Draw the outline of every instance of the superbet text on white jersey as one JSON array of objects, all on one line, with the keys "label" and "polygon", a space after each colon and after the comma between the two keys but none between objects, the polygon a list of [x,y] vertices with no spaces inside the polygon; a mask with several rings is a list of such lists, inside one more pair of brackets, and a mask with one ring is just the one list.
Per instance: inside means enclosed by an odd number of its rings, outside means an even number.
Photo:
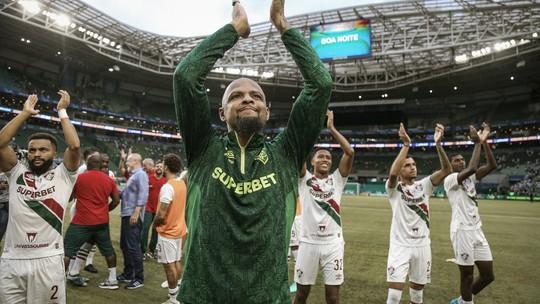
[{"label": "superbet text on white jersey", "polygon": [[7,172],[9,187],[9,224],[7,228],[4,250],[1,258],[10,259],[32,259],[52,256],[64,253],[62,234],[64,211],[69,199],[77,177],[77,173],[68,171],[63,163],[39,176],[35,176],[24,163],[20,162]]},{"label": "superbet text on white jersey", "polygon": [[389,188],[387,181],[385,186],[392,209],[392,221],[390,235],[390,242],[401,246],[410,247],[418,247],[430,244],[430,232],[429,227],[430,223],[429,206],[429,199],[433,191],[433,185],[429,176],[419,181],[415,181],[412,185],[408,185],[398,182],[395,188]]},{"label": "superbet text on white jersey", "polygon": [[300,200],[302,205],[300,241],[315,244],[325,244],[343,242],[343,238],[341,218],[341,197],[348,177],[342,177],[339,170],[335,170],[332,174],[323,179],[318,179],[308,171],[303,178],[299,179],[299,190]]}]

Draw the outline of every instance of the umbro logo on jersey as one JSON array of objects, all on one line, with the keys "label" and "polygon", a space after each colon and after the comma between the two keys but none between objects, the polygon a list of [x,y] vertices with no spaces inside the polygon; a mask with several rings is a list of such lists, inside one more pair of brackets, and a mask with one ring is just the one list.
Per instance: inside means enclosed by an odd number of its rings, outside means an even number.
[{"label": "umbro logo on jersey", "polygon": [[28,242],[32,243],[36,241],[37,237],[37,233],[35,232],[31,233],[27,233],[27,236]]},{"label": "umbro logo on jersey", "polygon": [[47,173],[44,177],[46,180],[51,181],[53,180],[54,176],[54,172],[51,172]]}]

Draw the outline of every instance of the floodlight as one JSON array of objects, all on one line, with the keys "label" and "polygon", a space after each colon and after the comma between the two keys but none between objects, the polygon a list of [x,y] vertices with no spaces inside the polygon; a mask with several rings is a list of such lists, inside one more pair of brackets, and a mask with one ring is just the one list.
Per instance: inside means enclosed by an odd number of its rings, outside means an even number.
[{"label": "floodlight", "polygon": [[53,17],[55,19],[55,23],[61,27],[65,27],[69,25],[70,25],[71,22],[68,16],[64,14],[59,14],[58,16],[57,14],[55,18]]},{"label": "floodlight", "polygon": [[41,8],[40,4],[36,1],[32,0],[20,0],[19,3],[24,9],[27,12],[33,15],[39,13],[41,9]]}]

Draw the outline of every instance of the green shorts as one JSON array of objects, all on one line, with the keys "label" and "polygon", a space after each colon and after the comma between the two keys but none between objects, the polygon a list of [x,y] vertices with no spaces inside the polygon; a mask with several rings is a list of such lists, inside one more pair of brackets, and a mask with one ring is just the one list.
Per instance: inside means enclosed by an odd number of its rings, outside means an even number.
[{"label": "green shorts", "polygon": [[111,242],[109,230],[109,224],[91,225],[78,225],[71,223],[66,232],[64,240],[64,244],[65,256],[70,257],[76,256],[77,253],[81,246],[86,242],[96,244],[102,255],[106,257],[115,255],[115,252]]}]

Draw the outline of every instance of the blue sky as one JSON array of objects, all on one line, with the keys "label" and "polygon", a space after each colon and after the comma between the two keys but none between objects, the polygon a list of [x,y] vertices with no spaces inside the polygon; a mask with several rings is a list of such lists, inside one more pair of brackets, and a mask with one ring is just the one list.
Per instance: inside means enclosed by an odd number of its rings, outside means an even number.
[{"label": "blue sky", "polygon": [[[123,22],[141,29],[164,35],[185,36],[206,35],[213,32],[224,24],[230,21],[231,9],[231,0],[109,0],[82,0],[86,3]],[[290,16],[312,12],[359,5],[364,4],[385,2],[385,0],[287,0],[285,6],[286,15]],[[251,23],[267,22],[271,0],[241,0],[246,10]]]}]

